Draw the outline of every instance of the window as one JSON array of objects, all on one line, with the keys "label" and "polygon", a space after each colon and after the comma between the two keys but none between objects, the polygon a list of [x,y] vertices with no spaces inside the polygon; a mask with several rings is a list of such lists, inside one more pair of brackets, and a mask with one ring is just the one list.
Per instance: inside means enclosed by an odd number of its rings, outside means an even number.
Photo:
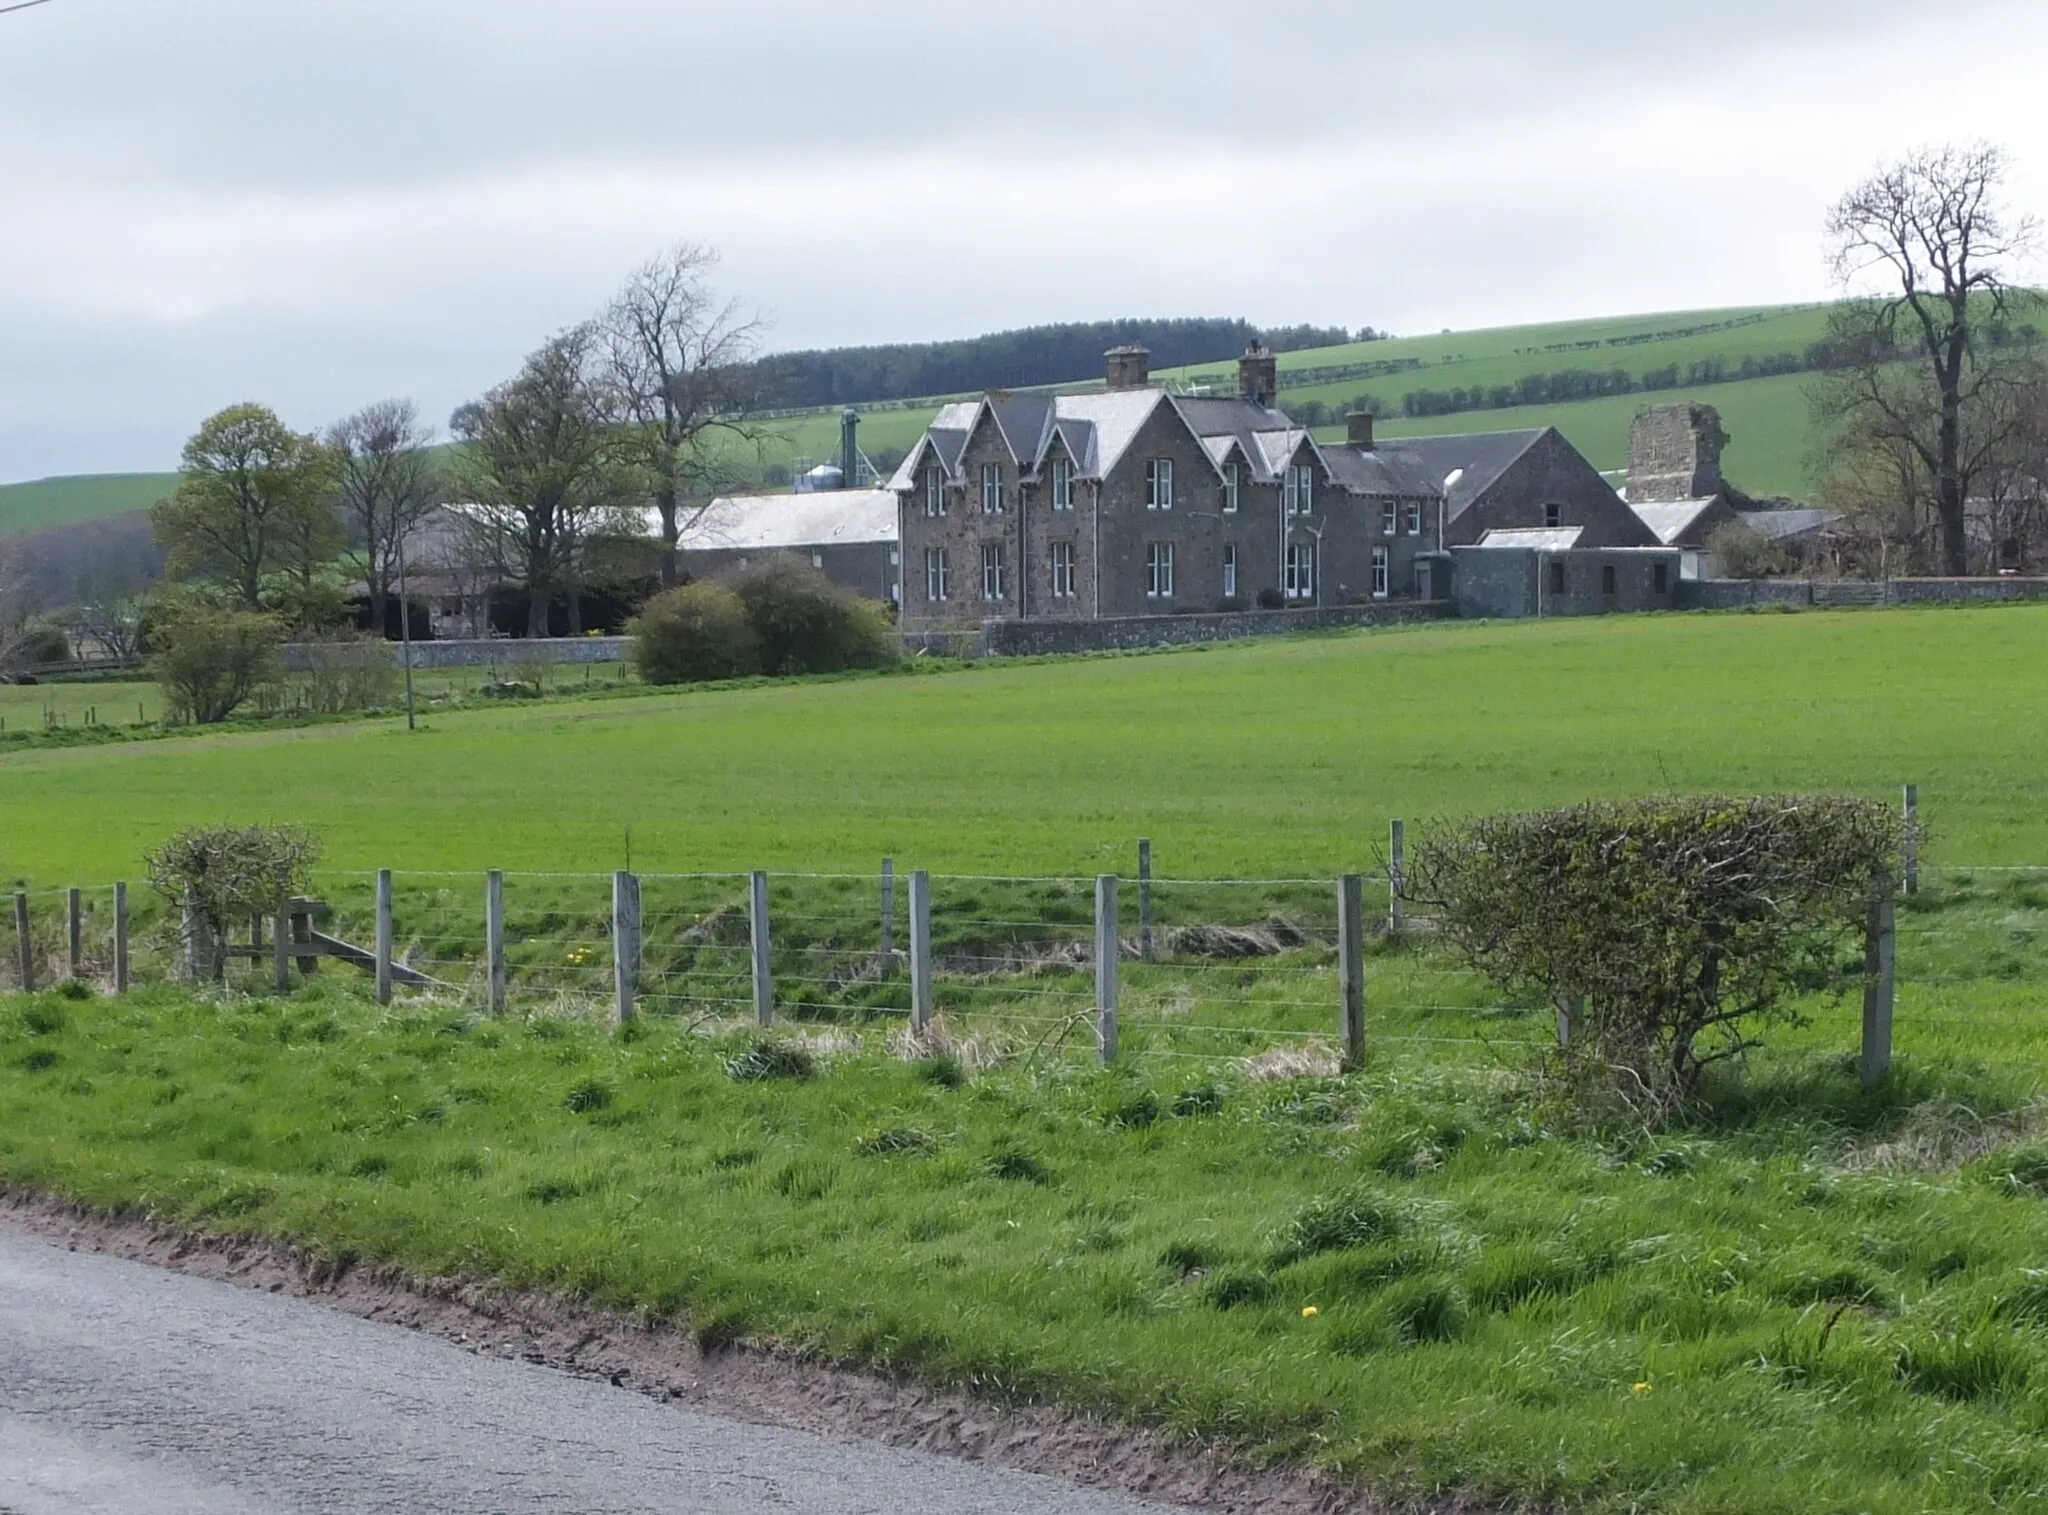
[{"label": "window", "polygon": [[1388,499],[1383,502],[1381,517],[1381,535],[1394,536],[1398,529],[1398,502],[1392,499]]},{"label": "window", "polygon": [[824,558],[821,551],[814,551],[812,555],[812,563],[814,568],[821,570],[824,568]]},{"label": "window", "polygon": [[1311,600],[1315,593],[1315,548],[1311,543],[1290,544],[1287,551],[1284,593],[1289,600]]},{"label": "window", "polygon": [[1617,573],[1616,566],[1610,564],[1602,566],[1602,592],[1604,596],[1612,597],[1618,593]]},{"label": "window", "polygon": [[1075,595],[1075,544],[1071,542],[1057,542],[1052,545],[1051,569],[1052,593],[1055,598],[1069,598]]},{"label": "window", "polygon": [[1227,513],[1236,513],[1239,507],[1240,472],[1238,462],[1229,462],[1223,468],[1224,494],[1223,510]]},{"label": "window", "polygon": [[928,517],[940,517],[946,514],[943,470],[936,465],[926,470],[925,512]]},{"label": "window", "polygon": [[934,603],[947,601],[950,592],[948,556],[944,549],[930,548],[925,553],[927,599]]},{"label": "window", "polygon": [[1653,592],[1659,595],[1667,593],[1669,588],[1668,565],[1662,562],[1653,565]]},{"label": "window", "polygon": [[1560,527],[1562,523],[1562,506],[1554,502],[1545,504],[1545,528],[1555,529]]},{"label": "window", "polygon": [[1000,602],[1005,598],[1004,590],[1005,559],[1003,546],[999,544],[986,544],[981,549],[982,573],[982,599],[992,602]]},{"label": "window", "polygon": [[1174,548],[1172,543],[1154,542],[1146,546],[1147,598],[1171,598],[1174,594]]},{"label": "window", "polygon": [[1068,458],[1058,458],[1051,465],[1051,508],[1056,511],[1072,510],[1072,489],[1074,473],[1074,463]]},{"label": "window", "polygon": [[1375,547],[1372,551],[1371,578],[1371,594],[1374,599],[1388,599],[1390,588],[1390,550],[1385,547]]},{"label": "window", "polygon": [[1550,594],[1563,595],[1567,592],[1566,565],[1562,560],[1552,560],[1549,565]]},{"label": "window", "polygon": [[1406,507],[1406,530],[1408,535],[1419,536],[1422,530],[1422,517],[1423,513],[1422,502],[1418,500],[1410,500]]},{"label": "window", "polygon": [[1173,462],[1168,459],[1155,459],[1147,461],[1146,470],[1146,509],[1166,511],[1173,509]]},{"label": "window", "polygon": [[1223,549],[1223,593],[1226,598],[1235,598],[1238,593],[1238,550],[1235,544],[1226,544]]},{"label": "window", "polygon": [[1311,465],[1293,465],[1285,473],[1283,483],[1283,508],[1287,514],[1312,515],[1313,500],[1314,472]]},{"label": "window", "polygon": [[983,512],[990,514],[1002,513],[1004,507],[1004,489],[1000,463],[990,462],[981,466],[981,497]]}]

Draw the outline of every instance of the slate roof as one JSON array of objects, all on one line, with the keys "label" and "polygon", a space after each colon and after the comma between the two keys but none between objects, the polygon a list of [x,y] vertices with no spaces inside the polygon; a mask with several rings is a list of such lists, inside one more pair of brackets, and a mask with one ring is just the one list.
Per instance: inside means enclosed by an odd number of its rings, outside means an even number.
[{"label": "slate roof", "polygon": [[1784,509],[1741,512],[1738,519],[1768,540],[1784,540],[1826,528],[1841,520],[1840,513],[1817,509]]},{"label": "slate roof", "polygon": [[1708,509],[1721,502],[1722,496],[1716,495],[1673,502],[1647,502],[1630,505],[1633,511],[1656,535],[1660,543],[1669,547],[1685,535]]},{"label": "slate roof", "polygon": [[[889,489],[719,497],[683,525],[677,546],[682,551],[775,551],[864,544],[894,544],[898,539],[898,497]],[[650,510],[651,534],[658,529],[659,516]]]},{"label": "slate roof", "polygon": [[1583,527],[1564,527],[1560,528],[1523,528],[1495,529],[1487,531],[1476,546],[1483,549],[1536,550],[1550,552],[1567,551],[1576,547],[1583,533]]},{"label": "slate roof", "polygon": [[1412,457],[1425,477],[1446,494],[1446,519],[1455,520],[1546,433],[1540,428],[1494,433],[1402,438],[1398,449]]},{"label": "slate roof", "polygon": [[1373,451],[1338,445],[1320,449],[1333,481],[1352,494],[1435,500],[1441,492],[1441,478],[1434,478],[1404,442],[1397,446],[1383,444]]}]

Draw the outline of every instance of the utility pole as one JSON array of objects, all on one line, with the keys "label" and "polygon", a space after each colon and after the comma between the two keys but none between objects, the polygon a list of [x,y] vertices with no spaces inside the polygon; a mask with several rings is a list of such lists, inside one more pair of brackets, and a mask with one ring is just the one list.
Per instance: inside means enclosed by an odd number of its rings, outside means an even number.
[{"label": "utility pole", "polygon": [[410,633],[410,614],[405,535],[405,527],[401,525],[397,539],[397,547],[401,609],[401,628],[408,731],[417,730],[414,690],[412,645]]}]

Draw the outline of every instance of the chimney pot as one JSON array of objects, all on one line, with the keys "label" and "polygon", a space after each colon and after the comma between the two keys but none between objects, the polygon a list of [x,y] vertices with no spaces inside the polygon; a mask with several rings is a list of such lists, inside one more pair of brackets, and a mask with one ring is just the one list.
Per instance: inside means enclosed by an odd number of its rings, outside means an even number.
[{"label": "chimney pot", "polygon": [[1347,416],[1349,445],[1363,451],[1374,451],[1376,447],[1375,436],[1375,414],[1368,410],[1350,412]]},{"label": "chimney pot", "polygon": [[1148,387],[1150,351],[1137,344],[1110,349],[1105,355],[1107,387],[1111,390],[1130,390]]}]

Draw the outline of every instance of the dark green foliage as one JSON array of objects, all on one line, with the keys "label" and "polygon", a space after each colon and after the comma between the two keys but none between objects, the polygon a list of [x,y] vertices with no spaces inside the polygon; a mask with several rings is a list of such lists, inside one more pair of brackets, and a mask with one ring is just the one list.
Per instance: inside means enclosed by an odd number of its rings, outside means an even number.
[{"label": "dark green foliage", "polygon": [[813,674],[888,667],[900,660],[900,651],[884,607],[839,588],[813,566],[788,555],[777,555],[733,574],[729,585],[744,606],[747,621],[758,642],[760,670],[775,675]]},{"label": "dark green foliage", "polygon": [[915,1065],[918,1076],[925,1081],[944,1088],[957,1089],[963,1087],[967,1081],[966,1071],[958,1059],[949,1054],[919,1060]]},{"label": "dark green foliage", "polygon": [[1219,1273],[1208,1280],[1203,1291],[1205,1299],[1215,1309],[1226,1311],[1245,1306],[1256,1306],[1268,1303],[1277,1295],[1277,1286],[1266,1273],[1241,1269]]},{"label": "dark green foliage", "polygon": [[61,1062],[61,1055],[53,1048],[39,1047],[28,1050],[17,1061],[17,1065],[27,1072],[42,1072],[53,1068]]},{"label": "dark green foliage", "polygon": [[1957,1401],[1976,1401],[2023,1390],[2030,1376],[2028,1358],[2006,1329],[1993,1323],[1982,1323],[1957,1331],[1916,1336],[1897,1346],[1893,1367],[1899,1380],[1915,1391]]},{"label": "dark green foliage", "polygon": [[613,1103],[614,1093],[609,1084],[599,1079],[588,1079],[577,1084],[569,1090],[563,1100],[563,1107],[573,1114],[588,1114],[606,1109]]},{"label": "dark green foliage", "polygon": [[1999,1297],[1993,1309],[1994,1318],[2004,1321],[2035,1326],[2048,1326],[2048,1271],[2031,1269],[2026,1271],[2022,1282]]},{"label": "dark green foliage", "polygon": [[875,1156],[908,1155],[929,1155],[937,1150],[938,1143],[930,1133],[912,1127],[889,1127],[860,1138],[858,1145],[860,1152]]},{"label": "dark green foliage", "polygon": [[[306,893],[310,886],[312,868],[320,854],[320,842],[309,830],[294,826],[218,826],[190,827],[145,855],[150,882],[172,912],[181,912],[189,903],[208,934],[203,948],[223,944],[230,929],[260,915],[276,915],[282,897]],[[225,974],[226,957],[214,951],[211,964],[214,978]]]},{"label": "dark green foliage", "polygon": [[68,1026],[68,1016],[63,1006],[44,1000],[36,1000],[24,1005],[20,1014],[24,1029],[32,1036],[46,1036],[60,1033]]},{"label": "dark green foliage", "polygon": [[1181,1279],[1195,1274],[1208,1272],[1213,1267],[1213,1259],[1209,1248],[1195,1243],[1175,1243],[1167,1247],[1161,1254],[1161,1264]]},{"label": "dark green foliage", "polygon": [[633,658],[642,678],[649,684],[666,685],[746,677],[762,671],[761,641],[739,596],[728,586],[710,583],[692,583],[654,597],[625,628],[634,639]]},{"label": "dark green foliage", "polygon": [[1897,1301],[1885,1282],[1858,1264],[1846,1263],[1794,1266],[1781,1270],[1768,1284],[1769,1294],[1785,1303],[1800,1307],[1823,1304],[1842,1304],[1880,1310],[1891,1309]]},{"label": "dark green foliage", "polygon": [[1536,1247],[1523,1245],[1489,1249],[1465,1274],[1465,1291],[1472,1304],[1484,1310],[1505,1312],[1535,1299],[1564,1296],[1577,1288],[1586,1277],[1585,1265],[1578,1260]]},{"label": "dark green foliage", "polygon": [[534,1182],[526,1190],[526,1197],[534,1203],[545,1206],[555,1205],[578,1197],[586,1192],[586,1185],[581,1179],[565,1176],[559,1176]]},{"label": "dark green foliage", "polygon": [[1157,1124],[1161,1114],[1161,1103],[1157,1094],[1149,1089],[1133,1093],[1123,1094],[1111,1100],[1101,1111],[1101,1117],[1106,1124],[1118,1129],[1140,1129]]},{"label": "dark green foliage", "polygon": [[1579,1003],[1578,1031],[1564,1057],[1585,1091],[1624,1099],[1642,1114],[1664,1115],[1696,1093],[1704,1070],[1757,1046],[1756,1028],[1799,994],[1836,981],[1846,948],[1859,942],[1871,900],[1894,877],[1903,824],[1890,805],[1849,797],[1639,798],[1427,828],[1411,860],[1411,893],[1438,913],[1444,934],[1479,970],[1521,1003]]},{"label": "dark green foliage", "polygon": [[1044,1186],[1052,1182],[1050,1170],[1035,1156],[1016,1148],[1005,1148],[990,1155],[983,1164],[983,1170],[989,1177]]},{"label": "dark green foliage", "polygon": [[195,597],[165,608],[152,623],[152,652],[148,666],[151,676],[162,686],[172,718],[199,726],[224,722],[281,673],[279,650],[285,635],[277,618],[251,610],[217,608]]},{"label": "dark green foliage", "polygon": [[95,998],[95,991],[90,982],[82,979],[68,979],[58,986],[56,993],[63,999],[74,1002],[86,1002]]},{"label": "dark green foliage", "polygon": [[1281,1236],[1277,1259],[1281,1264],[1327,1252],[1362,1246],[1399,1235],[1405,1220],[1397,1205],[1377,1190],[1356,1186],[1312,1201],[1302,1209]]},{"label": "dark green foliage", "polygon": [[1986,1166],[1994,1181],[2015,1195],[2048,1196],[2048,1143],[2029,1142],[2006,1149],[1989,1160]]},{"label": "dark green foliage", "polygon": [[1173,1099],[1172,1112],[1176,1118],[1188,1118],[1218,1114],[1222,1110],[1225,1097],[1220,1087],[1212,1081],[1206,1081],[1183,1090]]},{"label": "dark green foliage", "polygon": [[816,1059],[805,1046],[775,1038],[763,1037],[754,1041],[744,1050],[726,1063],[726,1072],[732,1080],[743,1083],[776,1080],[806,1080],[816,1077],[819,1071]]},{"label": "dark green foliage", "polygon": [[1412,1344],[1453,1340],[1464,1333],[1469,1317],[1468,1301],[1455,1283],[1437,1276],[1407,1280],[1391,1286],[1378,1302],[1378,1313],[1400,1341]]}]

